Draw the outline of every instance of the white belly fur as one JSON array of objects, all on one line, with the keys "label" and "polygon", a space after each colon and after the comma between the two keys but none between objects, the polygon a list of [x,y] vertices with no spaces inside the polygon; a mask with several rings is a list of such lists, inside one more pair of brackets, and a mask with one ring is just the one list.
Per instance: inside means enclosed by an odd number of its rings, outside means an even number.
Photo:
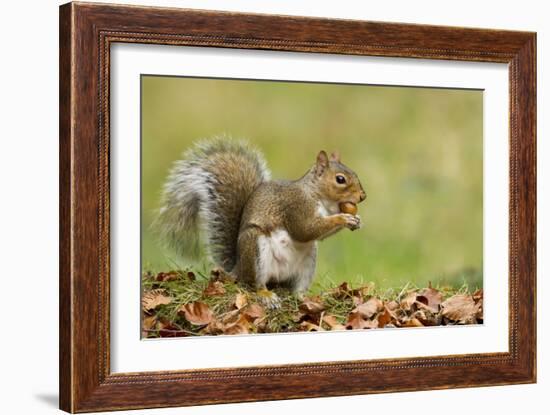
[{"label": "white belly fur", "polygon": [[281,282],[293,278],[307,277],[314,272],[315,265],[316,245],[315,241],[305,243],[301,243],[293,240],[290,236],[287,231],[281,229],[273,231],[269,236],[259,236],[258,243],[259,254],[258,258],[257,281],[260,285],[270,282]]}]

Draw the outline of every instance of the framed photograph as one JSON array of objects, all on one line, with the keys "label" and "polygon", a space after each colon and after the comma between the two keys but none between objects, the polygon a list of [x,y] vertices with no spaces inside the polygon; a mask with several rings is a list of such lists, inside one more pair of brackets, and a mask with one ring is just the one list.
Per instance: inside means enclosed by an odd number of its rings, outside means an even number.
[{"label": "framed photograph", "polygon": [[60,7],[60,407],[69,413],[527,383],[536,382],[536,34],[524,32],[99,4],[69,3]]}]

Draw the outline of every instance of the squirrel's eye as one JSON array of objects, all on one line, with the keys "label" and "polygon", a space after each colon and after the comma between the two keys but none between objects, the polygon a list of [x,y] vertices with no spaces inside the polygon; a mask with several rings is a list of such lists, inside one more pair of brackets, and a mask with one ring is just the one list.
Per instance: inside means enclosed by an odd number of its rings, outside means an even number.
[{"label": "squirrel's eye", "polygon": [[345,184],[346,182],[346,180],[344,176],[342,175],[337,175],[336,178],[337,183],[340,184]]}]

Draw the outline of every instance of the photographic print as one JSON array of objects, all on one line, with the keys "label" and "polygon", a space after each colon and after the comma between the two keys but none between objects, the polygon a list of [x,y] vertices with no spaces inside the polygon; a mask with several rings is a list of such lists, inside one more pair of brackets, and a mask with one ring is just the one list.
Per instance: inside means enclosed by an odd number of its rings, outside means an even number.
[{"label": "photographic print", "polygon": [[483,323],[483,91],[453,89],[141,75],[142,178],[142,338],[444,326]]},{"label": "photographic print", "polygon": [[59,408],[72,413],[335,396],[526,383],[536,382],[536,33],[516,31],[101,4],[71,3],[60,6],[60,111]]}]

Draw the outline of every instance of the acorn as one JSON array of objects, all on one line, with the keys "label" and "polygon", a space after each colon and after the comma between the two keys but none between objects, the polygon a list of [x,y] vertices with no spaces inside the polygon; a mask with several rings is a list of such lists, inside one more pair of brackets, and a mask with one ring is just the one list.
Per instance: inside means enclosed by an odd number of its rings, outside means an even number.
[{"label": "acorn", "polygon": [[353,215],[356,215],[358,210],[356,204],[349,202],[344,202],[339,204],[339,208],[341,212],[341,213],[345,213]]}]

